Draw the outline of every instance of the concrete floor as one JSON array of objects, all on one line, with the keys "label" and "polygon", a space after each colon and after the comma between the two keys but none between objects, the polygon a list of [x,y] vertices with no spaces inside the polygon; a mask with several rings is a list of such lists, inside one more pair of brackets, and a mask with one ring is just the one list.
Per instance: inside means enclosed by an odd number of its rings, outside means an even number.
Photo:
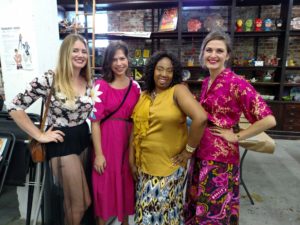
[{"label": "concrete floor", "polygon": [[[271,155],[267,154],[257,153],[249,151],[245,159],[243,168],[244,172],[243,176],[244,180],[255,203],[253,206],[251,204],[242,185],[240,190],[241,196],[240,225],[260,225],[264,224],[269,225],[300,225],[300,140],[276,140],[277,147],[275,153]],[[18,206],[16,194],[16,189],[13,187],[6,187],[0,197],[0,225],[24,225],[25,221],[19,219],[20,215],[18,211]],[[113,225],[121,224],[116,221]],[[130,218],[131,224],[133,224],[132,218]]]}]

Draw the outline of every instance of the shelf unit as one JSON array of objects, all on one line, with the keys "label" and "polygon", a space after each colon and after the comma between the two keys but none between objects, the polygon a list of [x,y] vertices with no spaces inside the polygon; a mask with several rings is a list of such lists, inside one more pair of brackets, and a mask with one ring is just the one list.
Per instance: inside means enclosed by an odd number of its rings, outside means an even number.
[{"label": "shelf unit", "polygon": [[[177,46],[176,52],[184,65],[184,69],[190,70],[191,78],[186,82],[194,93],[198,95],[202,83],[201,78],[208,74],[197,63],[191,67],[186,66],[185,58],[188,57],[184,51],[192,46],[196,49],[195,57],[199,55],[199,50],[201,42],[208,32],[202,29],[200,32],[187,32],[185,29],[184,17],[189,10],[200,9],[206,8],[212,11],[221,7],[226,14],[226,30],[233,40],[233,45],[237,47],[241,40],[246,41],[254,45],[252,54],[257,57],[260,51],[259,47],[260,41],[275,39],[274,55],[280,59],[277,66],[264,66],[260,67],[248,66],[232,66],[232,69],[239,74],[244,74],[252,76],[269,72],[274,74],[272,82],[265,82],[261,80],[251,83],[259,92],[264,91],[275,96],[275,100],[268,102],[276,117],[278,125],[270,131],[271,134],[288,137],[300,136],[300,127],[295,126],[291,127],[286,125],[287,119],[286,117],[292,108],[300,109],[300,103],[295,101],[283,101],[282,99],[291,88],[300,87],[300,83],[288,83],[286,79],[286,74],[293,73],[300,74],[300,60],[297,66],[293,67],[287,66],[286,62],[289,58],[289,42],[290,38],[300,38],[300,30],[292,30],[289,25],[291,21],[292,17],[300,16],[300,10],[292,15],[293,7],[300,5],[300,0],[193,0],[145,0],[141,1],[125,0],[98,0],[96,3],[96,11],[119,11],[150,10],[148,17],[151,17],[150,22],[151,26],[146,31],[152,32],[149,39],[144,39],[132,37],[120,37],[104,34],[96,34],[95,39],[107,39],[112,40],[121,39],[127,42],[146,42],[147,47],[153,52],[159,49],[163,49],[167,46]],[[264,7],[274,7],[278,12],[278,18],[282,19],[283,24],[281,29],[271,31],[249,32],[235,32],[235,22],[239,17],[239,11],[244,7],[248,8],[256,13],[255,17],[263,17]],[[172,32],[157,32],[160,17],[163,8],[178,7],[178,19],[177,30]],[[74,0],[58,0],[58,4],[62,6],[66,11],[70,11],[74,10]],[[92,33],[86,33],[86,38],[91,39]],[[84,10],[84,4],[79,4],[79,10]],[[142,72],[143,67],[131,67]],[[300,124],[300,117],[294,116],[299,119],[295,121]],[[67,34],[59,34],[62,39]],[[82,1],[87,3],[87,0]]]}]

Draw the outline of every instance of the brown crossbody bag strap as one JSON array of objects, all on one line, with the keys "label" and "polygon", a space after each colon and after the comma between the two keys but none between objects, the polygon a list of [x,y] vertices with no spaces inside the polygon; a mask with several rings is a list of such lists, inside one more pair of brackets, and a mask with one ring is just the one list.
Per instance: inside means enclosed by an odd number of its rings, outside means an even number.
[{"label": "brown crossbody bag strap", "polygon": [[[53,96],[54,90],[54,82],[55,82],[54,78],[55,74],[51,71],[51,72],[53,75],[53,80],[51,86],[50,92],[48,96],[47,97],[46,102],[44,106],[45,106],[45,111],[42,109],[44,109],[43,105],[42,104],[41,112],[41,116],[42,116],[40,120],[40,129],[43,133],[45,124],[47,118],[47,114],[48,112],[51,99],[52,94]],[[44,113],[42,112],[44,111]]]},{"label": "brown crossbody bag strap", "polygon": [[[43,162],[45,159],[45,148],[44,144],[41,143],[34,139],[31,139],[29,145],[32,161],[36,163]],[[41,107],[40,126],[40,131],[43,132],[44,132],[44,128],[46,120],[49,107],[51,99],[52,94],[53,96],[54,88],[54,73],[51,71],[47,72],[49,73],[51,72],[53,76],[53,78],[49,95],[48,94],[47,99],[45,105],[45,110],[43,114],[43,105],[44,107],[43,103]]]}]

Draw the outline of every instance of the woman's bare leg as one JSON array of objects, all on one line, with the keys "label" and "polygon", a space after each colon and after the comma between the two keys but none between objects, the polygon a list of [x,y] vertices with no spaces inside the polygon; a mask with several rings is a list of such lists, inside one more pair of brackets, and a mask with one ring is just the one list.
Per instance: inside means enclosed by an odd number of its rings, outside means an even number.
[{"label": "woman's bare leg", "polygon": [[129,220],[128,216],[125,216],[122,222],[122,225],[129,225]]},{"label": "woman's bare leg", "polygon": [[107,221],[106,221],[99,217],[97,217],[96,222],[97,220],[97,225],[105,225]]},{"label": "woman's bare leg", "polygon": [[58,157],[51,159],[51,167],[53,172],[53,176],[57,177],[59,184],[63,186],[64,200],[65,221],[67,225],[80,225],[81,220],[86,210],[91,203],[91,199],[84,171],[82,167],[82,163],[78,155],[73,154],[65,156]]}]

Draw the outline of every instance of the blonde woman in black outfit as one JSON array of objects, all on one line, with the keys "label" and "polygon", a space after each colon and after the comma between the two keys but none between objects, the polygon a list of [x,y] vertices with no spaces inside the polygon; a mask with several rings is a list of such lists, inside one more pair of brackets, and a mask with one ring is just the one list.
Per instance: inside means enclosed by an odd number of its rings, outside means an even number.
[{"label": "blonde woman in black outfit", "polygon": [[[82,36],[75,34],[71,34],[65,38],[60,48],[58,63],[54,72],[49,71],[42,76],[34,79],[24,93],[19,93],[8,107],[11,116],[20,127],[22,129],[32,137],[42,143],[46,143],[46,153],[50,168],[50,193],[44,196],[59,197],[60,201],[50,201],[52,205],[46,210],[50,214],[49,218],[54,220],[46,224],[56,224],[79,225],[86,210],[91,203],[91,199],[83,167],[83,161],[89,141],[89,130],[86,120],[92,109],[91,86],[91,79],[88,48],[86,40]],[[51,98],[47,118],[47,128],[45,132],[42,132],[33,124],[24,110],[41,97],[45,101],[49,94],[53,81],[54,83],[54,92]]]}]

